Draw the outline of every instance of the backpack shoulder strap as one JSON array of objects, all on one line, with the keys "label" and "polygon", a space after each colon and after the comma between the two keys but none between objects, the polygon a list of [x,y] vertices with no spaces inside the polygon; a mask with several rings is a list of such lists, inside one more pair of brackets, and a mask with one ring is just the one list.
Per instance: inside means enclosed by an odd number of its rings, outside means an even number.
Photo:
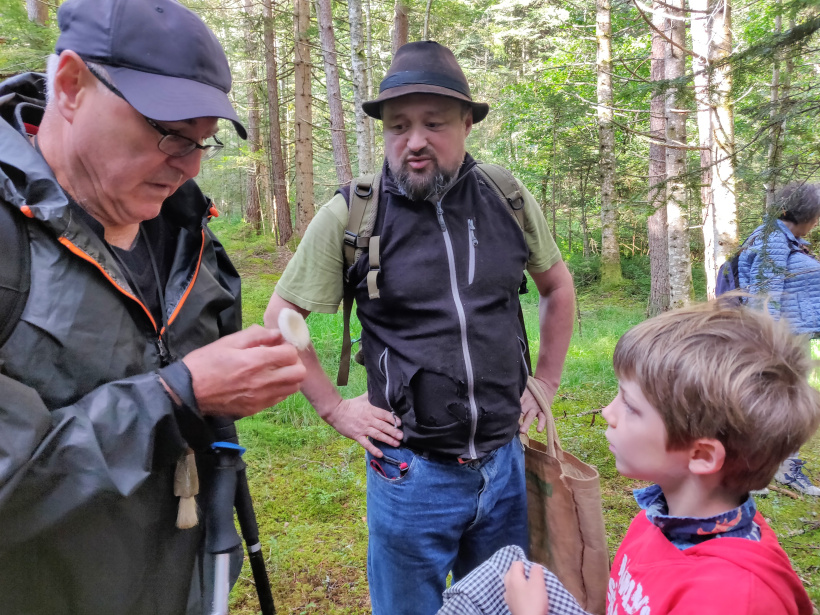
[{"label": "backpack shoulder strap", "polygon": [[0,200],[0,262],[4,263],[0,269],[0,313],[3,317],[0,321],[0,348],[5,344],[20,319],[28,297],[30,284],[30,253],[28,232],[21,219],[21,214],[13,209],[8,203]]},{"label": "backpack shoulder strap", "polygon": [[345,281],[343,299],[343,336],[339,368],[337,376],[337,386],[344,386],[348,384],[352,344],[350,332],[350,322],[355,293],[355,289],[347,282],[348,270],[360,257],[365,249],[369,251],[370,270],[367,277],[368,287],[371,298],[378,298],[376,279],[379,268],[379,250],[378,237],[371,237],[378,211],[380,186],[380,173],[360,176],[351,183],[348,204],[348,221],[345,231],[343,249]]},{"label": "backpack shoulder strap", "polygon": [[364,250],[368,248],[378,209],[380,181],[380,173],[363,175],[355,179],[350,186],[348,205],[348,222],[345,231],[343,251],[344,256],[345,276],[350,266],[354,265]]},{"label": "backpack shoulder strap", "polygon": [[499,196],[509,205],[510,213],[514,216],[523,232],[525,227],[524,218],[524,198],[517,181],[513,175],[506,169],[498,165],[478,162],[477,166],[478,170],[488,179],[491,186]]}]

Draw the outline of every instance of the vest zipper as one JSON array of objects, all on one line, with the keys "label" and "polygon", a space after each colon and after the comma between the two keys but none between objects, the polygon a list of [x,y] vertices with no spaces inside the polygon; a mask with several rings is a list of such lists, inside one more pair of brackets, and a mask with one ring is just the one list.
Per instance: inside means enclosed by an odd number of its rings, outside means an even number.
[{"label": "vest zipper", "polygon": [[475,227],[473,219],[467,219],[468,227],[469,260],[468,275],[468,286],[473,283],[475,271],[475,249],[478,245],[478,241],[475,235]]},{"label": "vest zipper", "polygon": [[454,253],[451,240],[443,216],[442,202],[440,199],[436,204],[436,214],[444,237],[449,269],[451,290],[458,316],[461,336],[461,342],[467,378],[467,391],[471,417],[470,426],[470,433],[468,443],[469,459],[476,459],[477,455],[475,447],[475,435],[477,430],[478,412],[475,397],[475,378],[467,338],[466,317],[459,293],[456,275]]}]

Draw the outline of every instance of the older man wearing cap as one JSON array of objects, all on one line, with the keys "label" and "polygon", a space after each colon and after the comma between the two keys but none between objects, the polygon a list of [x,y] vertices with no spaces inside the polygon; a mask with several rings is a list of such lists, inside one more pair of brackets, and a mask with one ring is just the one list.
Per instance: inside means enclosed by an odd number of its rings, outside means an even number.
[{"label": "older man wearing cap", "polygon": [[[515,434],[526,431],[540,411],[527,389],[524,333],[518,319],[518,290],[526,268],[541,294],[540,343],[535,381],[550,401],[558,385],[572,330],[574,293],[571,279],[533,196],[520,184],[524,213],[521,225],[464,148],[473,124],[487,117],[489,105],[472,101],[466,78],[450,50],[434,42],[418,42],[401,47],[381,85],[379,97],[362,105],[369,115],[382,120],[385,150],[373,236],[379,236],[377,267],[372,267],[374,241],[370,242],[371,258],[359,258],[345,276],[343,246],[348,217],[347,188],[318,211],[273,294],[264,321],[273,325],[281,308],[334,313],[347,287],[356,295],[369,393],[344,401],[325,375],[314,355],[303,357],[308,373],[302,389],[323,420],[367,449],[368,574],[373,613],[430,615],[439,609],[448,571],[458,580],[504,544],[527,546],[526,501],[522,445]],[[379,293],[371,293],[374,278]]]},{"label": "older man wearing cap", "polygon": [[173,0],[66,0],[57,13],[61,33],[47,75],[25,74],[0,84],[0,205],[4,238],[17,228],[16,241],[0,241],[2,269],[18,271],[25,282],[13,288],[0,283],[0,570],[0,612],[12,614],[152,614],[210,613],[208,558],[203,557],[203,535],[209,512],[202,509],[199,526],[177,528],[178,494],[193,498],[197,489],[192,478],[199,466],[200,508],[209,489],[213,454],[206,454],[215,436],[205,415],[248,416],[297,391],[305,372],[293,347],[282,342],[279,332],[257,327],[241,331],[238,275],[206,223],[216,211],[192,181],[202,162],[222,147],[216,136],[218,118],[229,119],[242,138],[246,133],[229,101],[231,76],[225,55],[213,34],[195,14]]}]

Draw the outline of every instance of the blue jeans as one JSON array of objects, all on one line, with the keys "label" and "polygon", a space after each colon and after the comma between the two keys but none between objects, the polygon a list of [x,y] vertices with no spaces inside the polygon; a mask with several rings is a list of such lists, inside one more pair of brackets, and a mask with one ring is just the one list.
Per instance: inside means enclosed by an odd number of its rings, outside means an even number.
[{"label": "blue jeans", "polygon": [[395,448],[379,443],[375,443],[389,459],[376,459],[367,453],[367,517],[369,536],[367,569],[373,615],[433,615],[440,609],[447,576],[451,570],[456,582],[501,548],[514,543],[528,552],[528,537],[523,446],[516,436],[512,441],[480,460],[461,465],[458,461],[428,460],[405,448]]}]

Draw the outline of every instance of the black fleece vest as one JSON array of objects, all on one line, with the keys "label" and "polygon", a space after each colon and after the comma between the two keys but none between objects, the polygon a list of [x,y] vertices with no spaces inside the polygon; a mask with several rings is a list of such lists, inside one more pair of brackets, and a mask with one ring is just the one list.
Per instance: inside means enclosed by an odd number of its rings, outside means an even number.
[{"label": "black fleece vest", "polygon": [[385,164],[378,216],[374,235],[380,235],[379,299],[369,300],[366,281],[368,258],[361,258],[350,270],[350,281],[356,288],[357,314],[361,324],[370,403],[401,416],[405,445],[413,449],[467,458],[480,457],[509,442],[517,431],[521,396],[526,386],[527,370],[523,355],[524,335],[518,321],[518,291],[529,253],[523,232],[507,207],[475,169],[475,162],[467,155],[457,183],[442,198],[440,220],[435,202],[413,202],[400,194]]}]

